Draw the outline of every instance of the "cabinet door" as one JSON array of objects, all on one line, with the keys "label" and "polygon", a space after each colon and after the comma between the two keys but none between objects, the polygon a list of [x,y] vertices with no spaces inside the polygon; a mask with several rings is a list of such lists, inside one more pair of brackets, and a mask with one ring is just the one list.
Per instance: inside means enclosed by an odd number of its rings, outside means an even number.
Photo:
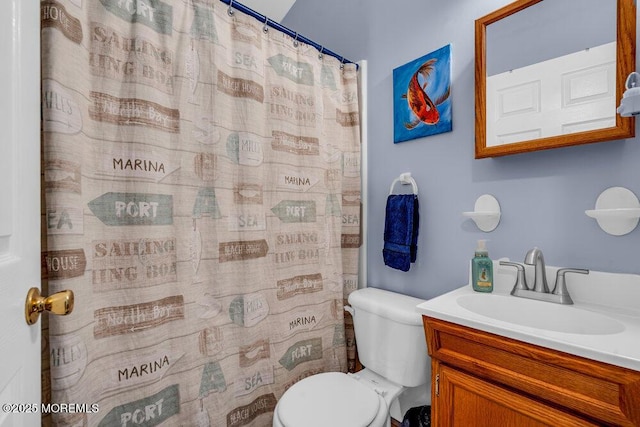
[{"label": "cabinet door", "polygon": [[434,426],[439,427],[452,426],[499,427],[533,427],[548,426],[557,427],[572,426],[581,427],[597,425],[577,416],[549,407],[544,404],[525,396],[485,381],[445,365],[439,365],[433,375],[439,375],[437,394],[432,402],[434,414]]}]

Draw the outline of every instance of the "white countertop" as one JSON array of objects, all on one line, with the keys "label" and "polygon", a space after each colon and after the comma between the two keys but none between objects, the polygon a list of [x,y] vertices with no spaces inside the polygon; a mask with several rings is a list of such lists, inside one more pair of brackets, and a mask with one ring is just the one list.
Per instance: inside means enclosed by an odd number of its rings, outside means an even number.
[{"label": "white countertop", "polygon": [[[416,308],[418,312],[424,315],[514,339],[626,368],[640,371],[640,275],[606,273],[593,271],[588,275],[567,275],[567,288],[574,301],[574,305],[565,306],[553,303],[520,298],[509,295],[515,281],[515,268],[500,266],[494,260],[494,292],[490,294],[474,292],[470,284],[420,304]],[[571,333],[533,327],[536,323],[535,316],[548,316],[544,320],[554,320],[549,318],[554,313],[566,314],[564,322],[568,322],[579,313],[583,317],[590,313],[599,318],[603,315],[619,323],[619,331],[609,334]],[[487,298],[487,303],[493,306],[511,303],[525,305],[533,311],[536,315],[528,315],[524,322],[517,324],[480,314],[462,307],[457,300],[461,298]],[[547,267],[547,275],[550,289],[553,287],[557,267]],[[527,266],[527,275],[528,283],[533,283],[532,273]],[[508,317],[509,308],[505,308],[504,313],[498,313],[496,317]],[[573,325],[559,325],[568,326],[570,330]],[[481,299],[476,303],[483,304]]]}]

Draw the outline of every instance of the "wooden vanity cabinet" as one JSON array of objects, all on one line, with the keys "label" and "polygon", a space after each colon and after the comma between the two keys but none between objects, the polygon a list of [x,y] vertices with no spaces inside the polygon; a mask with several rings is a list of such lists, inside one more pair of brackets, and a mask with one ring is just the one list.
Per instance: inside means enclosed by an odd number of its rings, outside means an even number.
[{"label": "wooden vanity cabinet", "polygon": [[503,427],[554,426],[640,426],[640,372],[603,363],[511,339],[433,318],[423,316],[428,351],[432,361],[432,425],[436,427],[445,426]]}]

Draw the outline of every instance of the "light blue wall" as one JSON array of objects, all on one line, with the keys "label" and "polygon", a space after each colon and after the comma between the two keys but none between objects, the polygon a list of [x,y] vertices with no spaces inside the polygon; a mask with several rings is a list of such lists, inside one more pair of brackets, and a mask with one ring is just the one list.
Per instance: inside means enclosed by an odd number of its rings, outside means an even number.
[{"label": "light blue wall", "polygon": [[[538,246],[543,250],[548,265],[592,268],[596,270],[640,274],[640,227],[627,236],[615,237],[605,233],[583,211],[593,209],[597,195],[610,186],[625,186],[640,196],[640,138],[543,151],[491,159],[474,160],[474,20],[506,4],[510,0],[405,0],[400,2],[387,0],[298,0],[283,24],[353,60],[367,59],[369,67],[369,197],[366,207],[369,216],[368,285],[428,299],[467,283],[468,265],[477,239],[487,238],[490,256],[522,261],[528,248]],[[450,43],[452,47],[453,132],[393,145],[392,106],[392,69]],[[405,170],[412,173],[420,188],[421,215],[417,262],[405,273],[385,267],[382,258],[385,201],[391,181]],[[504,214],[498,228],[490,233],[482,233],[460,213],[472,210],[476,198],[485,193],[496,195]]]},{"label": "light blue wall", "polygon": [[518,13],[514,14],[488,26],[486,33],[487,58],[486,67],[489,76],[537,63],[608,43],[616,40],[616,11],[615,2],[598,0],[551,0],[537,3]]}]

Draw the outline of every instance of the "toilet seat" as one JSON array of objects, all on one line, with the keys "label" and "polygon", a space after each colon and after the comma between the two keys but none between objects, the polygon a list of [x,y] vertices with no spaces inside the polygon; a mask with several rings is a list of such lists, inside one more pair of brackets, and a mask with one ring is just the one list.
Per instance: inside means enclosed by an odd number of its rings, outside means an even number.
[{"label": "toilet seat", "polygon": [[363,427],[369,426],[376,418],[381,410],[387,411],[386,405],[377,393],[357,380],[344,373],[330,372],[311,376],[300,381],[291,387],[281,398],[276,408],[278,420],[286,427],[324,427],[328,426]]}]

